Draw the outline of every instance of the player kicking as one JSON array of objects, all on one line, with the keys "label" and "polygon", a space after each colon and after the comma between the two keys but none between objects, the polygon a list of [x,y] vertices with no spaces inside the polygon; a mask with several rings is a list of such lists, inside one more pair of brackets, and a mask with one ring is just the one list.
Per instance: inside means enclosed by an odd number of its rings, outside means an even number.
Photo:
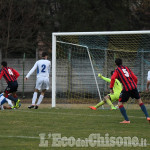
[{"label": "player kicking", "polygon": [[3,61],[1,63],[2,68],[0,74],[0,81],[3,76],[8,85],[5,90],[4,93],[4,97],[5,97],[13,101],[14,101],[15,105],[15,106],[12,107],[16,108],[20,107],[19,106],[20,101],[17,96],[16,93],[16,92],[18,88],[18,84],[17,79],[20,75],[15,69],[8,67],[7,66],[7,62]]},{"label": "player kicking", "polygon": [[[42,55],[42,59],[37,61],[34,65],[33,67],[29,72],[25,78],[25,80],[27,80],[33,72],[37,69],[37,74],[36,85],[32,100],[32,105],[31,105],[27,108],[32,109],[30,108],[38,109],[38,107],[42,101],[44,97],[45,92],[49,89],[49,78],[51,63],[48,59],[47,61],[48,55],[46,52],[43,52]],[[36,101],[38,93],[41,89],[41,93],[37,102],[36,104]]]},{"label": "player kicking", "polygon": [[[104,100],[99,103],[95,106],[90,106],[88,107],[94,110],[95,110],[106,103],[111,107],[111,110],[113,110],[117,109],[112,103],[120,99],[119,98],[119,97],[122,90],[122,85],[118,79],[116,79],[115,82],[113,89],[114,93],[111,93],[104,97]],[[109,78],[107,78],[103,76],[100,74],[98,74],[98,78],[99,77],[107,82],[109,82],[110,84],[111,79]],[[111,75],[112,75],[114,71],[111,71]]]},{"label": "player kicking", "polygon": [[130,97],[135,98],[138,102],[141,109],[144,113],[146,117],[146,118],[150,123],[150,118],[148,114],[147,110],[140,97],[139,93],[137,89],[137,78],[131,70],[127,67],[122,65],[122,59],[118,58],[115,61],[117,68],[111,78],[110,88],[110,92],[113,93],[113,88],[115,84],[114,84],[117,78],[123,85],[123,89],[120,95],[119,101],[118,104],[120,111],[123,116],[125,120],[119,123],[130,123],[130,122],[125,109],[123,105],[123,102],[127,102],[129,98]]}]

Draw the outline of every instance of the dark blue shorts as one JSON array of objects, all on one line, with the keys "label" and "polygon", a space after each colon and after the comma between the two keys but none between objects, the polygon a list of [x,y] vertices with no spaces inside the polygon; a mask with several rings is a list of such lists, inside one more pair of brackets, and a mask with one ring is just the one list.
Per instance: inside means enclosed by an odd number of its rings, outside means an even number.
[{"label": "dark blue shorts", "polygon": [[18,82],[16,81],[12,82],[8,82],[8,85],[5,90],[5,93],[8,93],[6,94],[16,92],[18,88]]},{"label": "dark blue shorts", "polygon": [[123,90],[122,90],[121,94],[120,92],[119,102],[127,102],[130,97],[132,98],[139,99],[140,99],[140,96],[138,91],[137,88],[135,89],[127,91]]}]

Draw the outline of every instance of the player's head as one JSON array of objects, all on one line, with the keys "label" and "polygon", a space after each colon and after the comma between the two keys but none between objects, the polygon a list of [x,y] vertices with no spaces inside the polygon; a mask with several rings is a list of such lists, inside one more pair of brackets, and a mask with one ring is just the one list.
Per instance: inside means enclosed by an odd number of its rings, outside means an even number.
[{"label": "player's head", "polygon": [[111,77],[113,75],[114,71],[111,71]]},{"label": "player's head", "polygon": [[2,61],[1,63],[2,67],[7,67],[7,62],[6,61]]},{"label": "player's head", "polygon": [[47,59],[48,55],[48,53],[46,52],[42,52],[42,58],[43,58]]},{"label": "player's head", "polygon": [[115,64],[118,66],[122,65],[122,59],[118,58],[115,60]]}]

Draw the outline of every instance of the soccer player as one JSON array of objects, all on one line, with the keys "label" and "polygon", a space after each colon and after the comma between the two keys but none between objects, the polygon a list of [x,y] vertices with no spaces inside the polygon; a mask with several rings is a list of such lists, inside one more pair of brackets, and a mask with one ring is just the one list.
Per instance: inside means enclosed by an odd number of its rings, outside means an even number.
[{"label": "soccer player", "polygon": [[150,79],[150,71],[148,71],[147,80],[146,91],[148,92],[149,91]]},{"label": "soccer player", "polygon": [[[114,93],[111,93],[105,96],[103,101],[102,101],[95,106],[90,106],[89,108],[93,109],[94,110],[95,110],[106,103],[107,101],[107,103],[111,108],[111,110],[115,110],[116,108],[112,103],[120,99],[119,98],[119,97],[122,90],[122,85],[118,79],[116,79],[114,85],[113,89]],[[107,82],[109,82],[110,84],[111,79],[109,78],[107,78],[103,76],[100,74],[98,74],[98,78],[99,77]],[[114,71],[111,71],[111,77],[112,75]]]},{"label": "soccer player", "polygon": [[[37,61],[34,65],[33,67],[26,76],[25,79],[26,80],[28,79],[33,72],[37,69],[37,76],[35,89],[32,100],[32,105],[31,105],[27,108],[32,109],[30,108],[38,109],[38,107],[42,101],[44,97],[45,92],[49,89],[49,78],[51,63],[51,61],[47,60],[48,56],[49,55],[45,52],[43,52],[42,55],[42,59]],[[38,93],[41,89],[41,93],[36,104],[35,104],[37,97]]]},{"label": "soccer player", "polygon": [[[4,93],[4,97],[8,98],[13,101],[14,101],[15,105],[15,106],[12,107],[16,108],[20,107],[19,106],[20,101],[17,96],[16,93],[16,92],[18,88],[18,84],[17,79],[20,75],[16,70],[10,67],[7,67],[7,63],[6,61],[2,61],[1,64],[2,68],[0,74],[0,81],[3,76],[8,85],[5,90]],[[11,93],[12,95],[9,94]]]},{"label": "soccer player", "polygon": [[[12,103],[10,99],[9,101],[9,99],[4,97],[3,93],[1,94],[0,95],[0,108],[1,110],[6,109],[12,109],[13,108],[13,104]],[[10,105],[8,106],[3,106],[4,103],[8,103]]]},{"label": "soccer player", "polygon": [[117,70],[116,68],[111,78],[110,87],[110,92],[113,93],[113,89],[116,78],[123,84],[123,89],[120,95],[119,101],[118,104],[120,111],[123,116],[125,120],[119,123],[130,123],[130,122],[125,109],[123,105],[123,102],[127,102],[129,98],[129,97],[134,98],[138,101],[139,105],[144,113],[146,117],[146,118],[150,123],[150,118],[148,114],[147,110],[140,97],[139,93],[137,89],[137,78],[131,70],[127,66],[123,66],[122,63],[122,59],[118,58],[115,61],[116,66],[117,64]]}]

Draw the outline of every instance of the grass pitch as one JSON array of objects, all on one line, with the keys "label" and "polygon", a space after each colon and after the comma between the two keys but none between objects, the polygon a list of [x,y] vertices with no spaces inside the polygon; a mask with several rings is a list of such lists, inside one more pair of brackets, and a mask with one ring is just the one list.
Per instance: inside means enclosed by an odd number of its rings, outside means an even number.
[{"label": "grass pitch", "polygon": [[[128,109],[127,112],[131,122],[131,124],[119,124],[119,122],[123,120],[119,110],[112,111],[108,110],[100,110],[94,111],[87,108],[87,107],[83,109],[79,107],[70,108],[68,104],[65,108],[57,108],[53,109],[47,104],[41,105],[38,110],[32,109],[30,110],[27,108],[28,104],[22,104],[21,108],[17,110],[8,110],[0,111],[0,149],[5,150],[37,150],[62,149],[67,150],[74,149],[82,149],[86,150],[97,149],[116,149],[114,150],[134,149],[138,150],[145,149],[150,150],[150,124],[148,123],[140,109],[132,110]],[[109,133],[109,137],[126,137],[130,136],[131,138],[135,136],[140,140],[142,138],[147,140],[147,146],[143,148],[138,146],[136,147],[123,147],[125,146],[117,147],[92,147],[88,145],[88,147],[75,147],[77,146],[71,147],[67,146],[67,147],[56,148],[52,147],[52,139],[48,139],[48,147],[39,147],[40,142],[40,138],[39,134],[45,133],[47,138],[49,133],[53,134],[60,133],[62,137],[67,137],[67,138],[71,137],[83,139],[88,138],[90,134],[95,133],[105,137],[105,134]]]}]

